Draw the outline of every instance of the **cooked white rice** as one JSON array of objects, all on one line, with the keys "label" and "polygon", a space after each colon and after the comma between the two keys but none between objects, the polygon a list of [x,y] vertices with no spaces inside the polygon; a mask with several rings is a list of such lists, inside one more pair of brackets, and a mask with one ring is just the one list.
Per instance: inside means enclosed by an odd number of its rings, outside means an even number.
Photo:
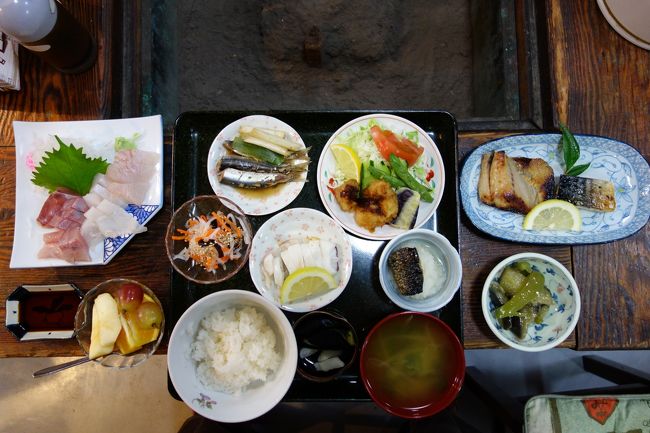
[{"label": "cooked white rice", "polygon": [[276,345],[276,335],[267,322],[265,316],[254,307],[242,307],[213,312],[201,320],[196,339],[191,346],[192,357],[197,363],[197,374],[200,381],[205,385],[213,389],[231,394],[238,394],[256,381],[266,382],[279,367],[281,358]]}]

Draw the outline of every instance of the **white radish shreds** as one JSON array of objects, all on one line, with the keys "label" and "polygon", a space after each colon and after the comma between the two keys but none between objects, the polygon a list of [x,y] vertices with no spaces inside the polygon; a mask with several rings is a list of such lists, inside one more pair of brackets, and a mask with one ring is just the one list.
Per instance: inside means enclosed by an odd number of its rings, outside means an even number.
[{"label": "white radish shreds", "polygon": [[263,314],[253,307],[243,307],[241,308],[231,308],[221,311],[214,312],[202,319],[196,339],[191,345],[192,359],[197,362],[197,375],[203,384],[215,390],[233,394],[239,394],[256,381],[266,382],[280,366],[281,356],[277,349],[276,336]]}]

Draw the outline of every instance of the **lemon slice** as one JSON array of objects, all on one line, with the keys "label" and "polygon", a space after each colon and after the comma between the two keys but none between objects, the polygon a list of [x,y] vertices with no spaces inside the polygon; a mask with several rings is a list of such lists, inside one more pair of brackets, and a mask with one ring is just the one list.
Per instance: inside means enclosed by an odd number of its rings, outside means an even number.
[{"label": "lemon slice", "polygon": [[337,287],[337,283],[331,274],[325,269],[318,267],[304,267],[293,272],[285,279],[280,289],[280,300],[282,304],[287,304],[307,298],[319,295]]},{"label": "lemon slice", "polygon": [[525,217],[523,223],[523,229],[528,230],[575,231],[580,231],[582,227],[582,221],[580,213],[577,207],[570,203],[562,200],[554,199],[542,202],[534,207]]},{"label": "lemon slice", "polygon": [[343,144],[335,144],[331,146],[331,150],[336,161],[337,166],[342,173],[346,180],[353,179],[360,183],[361,162],[358,156],[354,150],[348,146]]}]

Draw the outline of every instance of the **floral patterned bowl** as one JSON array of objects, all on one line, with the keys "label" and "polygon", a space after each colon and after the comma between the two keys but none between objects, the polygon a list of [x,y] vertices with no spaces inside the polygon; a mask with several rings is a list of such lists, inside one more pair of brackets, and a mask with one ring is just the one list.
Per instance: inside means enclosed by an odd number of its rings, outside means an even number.
[{"label": "floral patterned bowl", "polygon": [[[550,257],[540,254],[527,252],[514,255],[503,260],[491,271],[484,285],[482,295],[482,310],[488,325],[492,331],[502,342],[516,349],[531,352],[543,351],[555,347],[564,341],[573,331],[577,323],[580,313],[580,295],[575,281],[571,274],[561,263]],[[542,323],[529,326],[526,336],[522,339],[517,338],[513,333],[508,330],[503,329],[494,314],[495,307],[490,299],[489,288],[491,282],[498,279],[506,266],[518,261],[526,261],[535,269],[544,275],[545,285],[550,291],[554,302]]]}]

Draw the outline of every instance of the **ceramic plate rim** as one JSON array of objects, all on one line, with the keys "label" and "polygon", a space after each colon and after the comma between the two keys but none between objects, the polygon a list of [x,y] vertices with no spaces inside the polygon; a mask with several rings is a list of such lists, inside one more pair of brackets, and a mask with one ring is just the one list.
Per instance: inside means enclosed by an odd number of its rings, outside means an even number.
[{"label": "ceramic plate rim", "polygon": [[[256,232],[252,242],[249,258],[249,273],[255,287],[261,296],[281,309],[287,311],[299,313],[303,313],[317,310],[324,307],[337,299],[346,288],[352,273],[353,263],[352,253],[350,240],[348,236],[338,223],[332,218],[326,214],[315,209],[307,208],[291,208],[283,211],[275,215],[264,223]],[[349,258],[350,265],[345,269],[345,273],[341,276],[339,287],[313,299],[288,305],[283,304],[272,296],[269,290],[264,286],[262,281],[258,279],[258,274],[261,275],[257,268],[262,265],[258,262],[256,244],[259,244],[259,239],[269,228],[273,223],[286,217],[286,212],[296,212],[302,215],[309,214],[324,221],[331,221],[333,225],[338,231],[337,235],[344,241],[343,250],[341,254],[339,263],[345,262]]]},{"label": "ceramic plate rim", "polygon": [[[295,136],[299,139],[299,143],[305,148],[306,146],[303,139],[295,129],[285,122],[275,117],[262,114],[252,114],[240,118],[230,123],[220,130],[212,141],[208,154],[206,167],[208,179],[211,187],[215,195],[223,196],[237,203],[246,215],[257,216],[267,215],[283,209],[293,202],[301,192],[306,182],[294,182],[286,184],[287,186],[278,192],[286,192],[285,189],[290,189],[291,194],[286,194],[284,199],[280,201],[275,206],[267,205],[262,205],[258,208],[253,209],[249,209],[247,204],[238,200],[238,196],[233,196],[233,192],[234,188],[227,185],[223,188],[221,184],[216,178],[214,171],[210,168],[215,165],[217,158],[224,154],[226,151],[220,151],[221,144],[231,135],[226,136],[226,130],[236,127],[246,122],[256,126],[263,122],[268,122],[277,126],[277,128]],[[302,176],[306,179],[308,172],[307,170]],[[296,188],[292,188],[295,184]]]},{"label": "ceramic plate rim", "polygon": [[434,201],[429,212],[424,219],[413,227],[415,229],[422,227],[435,213],[441,201],[445,185],[445,169],[443,160],[437,145],[424,129],[413,122],[402,117],[396,115],[385,113],[374,113],[358,117],[347,122],[333,133],[324,146],[319,157],[316,176],[318,193],[327,213],[342,227],[348,232],[365,239],[374,240],[389,240],[407,231],[403,230],[393,234],[380,235],[372,233],[358,226],[351,226],[340,220],[337,214],[342,211],[333,209],[326,200],[322,178],[321,174],[323,170],[324,157],[335,140],[342,132],[358,123],[372,119],[387,119],[404,123],[424,137],[433,150],[430,156],[434,158],[440,167],[439,173],[435,173],[435,177],[440,183],[436,185]]},{"label": "ceramic plate rim", "polygon": [[[475,194],[477,187],[470,185],[471,177],[474,171],[480,167],[480,158],[483,153],[495,150],[507,149],[512,146],[521,144],[520,140],[533,137],[539,140],[538,144],[554,144],[559,141],[560,133],[537,133],[512,135],[491,140],[475,149],[466,157],[461,174],[460,192],[463,209],[473,225],[483,232],[500,239],[523,243],[559,245],[569,244],[573,245],[606,243],[626,238],[636,233],[644,227],[650,216],[650,167],[638,150],[627,143],[604,136],[589,134],[574,134],[579,143],[582,138],[594,138],[600,143],[606,143],[610,146],[608,150],[625,159],[635,170],[639,194],[634,215],[630,222],[622,227],[595,235],[591,234],[587,236],[547,235],[542,237],[534,232],[511,232],[495,227],[478,216],[469,196]],[[495,211],[506,212],[494,208]],[[594,148],[598,146],[591,144]]]},{"label": "ceramic plate rim", "polygon": [[597,0],[597,3],[602,14],[608,23],[618,34],[631,43],[643,49],[650,51],[650,44],[646,42],[630,32],[620,23],[618,18],[611,12],[606,0]]},{"label": "ceramic plate rim", "polygon": [[[17,126],[21,128],[27,128],[32,125],[31,130],[43,130],[42,134],[49,134],[51,127],[59,127],[63,128],[80,127],[84,130],[91,128],[99,124],[109,126],[117,132],[112,134],[113,138],[120,136],[120,124],[134,124],[142,130],[146,130],[152,136],[146,139],[152,144],[141,150],[156,152],[159,156],[158,169],[157,169],[158,181],[156,186],[159,191],[158,202],[136,206],[132,209],[140,209],[143,213],[138,220],[142,225],[146,225],[162,208],[164,204],[164,155],[163,124],[161,115],[116,119],[93,120],[51,121],[13,121],[14,132]],[[25,213],[32,214],[23,206],[19,206],[19,196],[28,192],[20,193],[29,186],[18,182],[20,173],[25,171],[23,160],[33,147],[23,144],[15,144],[16,149],[16,183],[15,216],[12,251],[9,269],[52,267],[68,267],[106,265],[130,242],[134,235],[132,234],[126,237],[105,238],[102,259],[76,263],[69,263],[60,259],[42,259],[34,258],[32,262],[27,263],[17,256],[16,246],[25,235],[16,236],[16,222]],[[67,131],[64,135],[71,135]]]}]

